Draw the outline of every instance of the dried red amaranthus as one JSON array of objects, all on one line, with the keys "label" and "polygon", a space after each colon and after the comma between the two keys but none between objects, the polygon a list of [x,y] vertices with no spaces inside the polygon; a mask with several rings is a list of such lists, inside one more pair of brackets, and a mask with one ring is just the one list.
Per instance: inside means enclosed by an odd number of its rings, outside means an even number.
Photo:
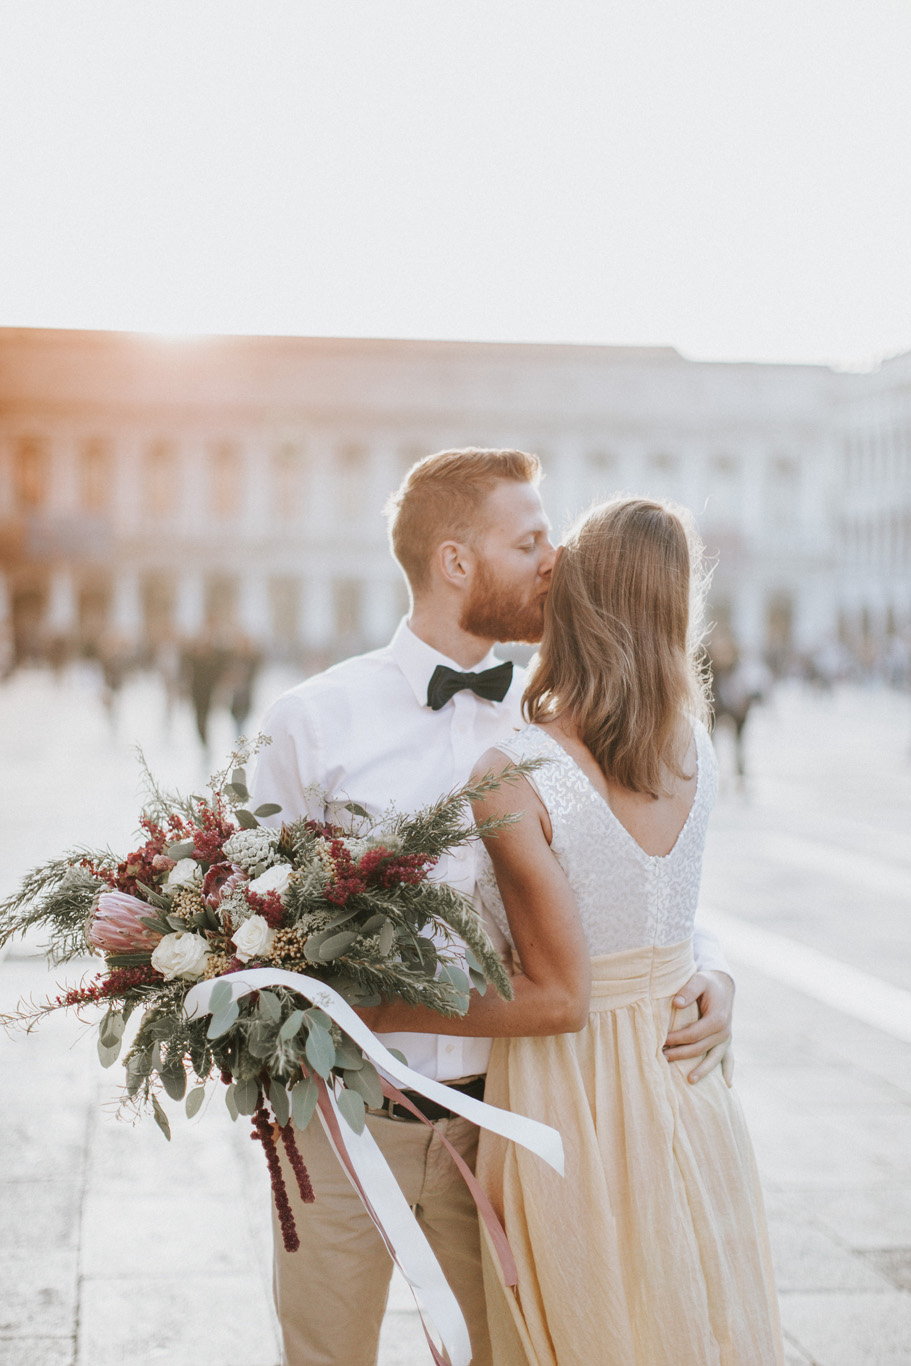
[{"label": "dried red amaranthus", "polygon": [[299,1250],[300,1243],[274,1139],[272,1123],[267,1112],[260,1091],[252,1120],[251,1138],[262,1143],[269,1169],[273,1196],[282,1233],[283,1244],[288,1253]]},{"label": "dried red amaranthus", "polygon": [[305,1203],[314,1203],[315,1196],[307,1169],[295,1140],[291,1121],[278,1129],[291,1166],[296,1178],[301,1200]]},{"label": "dried red amaranthus", "polygon": [[246,900],[253,910],[264,918],[271,928],[281,928],[285,922],[285,912],[280,895],[276,891],[271,891],[261,894],[245,889]]},{"label": "dried red amaranthus", "polygon": [[157,985],[164,981],[163,975],[150,965],[140,965],[131,967],[115,968],[106,976],[99,974],[95,982],[85,987],[72,988],[64,994],[55,998],[55,1004],[64,1007],[99,1002],[110,997],[119,996],[136,987],[146,985]]}]

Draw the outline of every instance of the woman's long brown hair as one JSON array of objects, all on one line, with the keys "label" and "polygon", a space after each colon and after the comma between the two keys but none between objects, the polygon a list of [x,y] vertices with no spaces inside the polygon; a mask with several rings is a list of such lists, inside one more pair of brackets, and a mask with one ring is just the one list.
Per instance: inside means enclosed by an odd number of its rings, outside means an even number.
[{"label": "woman's long brown hair", "polygon": [[708,579],[701,542],[690,514],[657,501],[623,497],[595,507],[572,528],[555,566],[546,605],[544,636],[523,699],[523,711],[530,722],[561,718],[572,723],[606,776],[629,790],[657,796],[668,793],[669,776],[686,777],[682,765],[689,737],[683,724],[687,718],[709,721],[708,672],[701,647],[702,607]]}]

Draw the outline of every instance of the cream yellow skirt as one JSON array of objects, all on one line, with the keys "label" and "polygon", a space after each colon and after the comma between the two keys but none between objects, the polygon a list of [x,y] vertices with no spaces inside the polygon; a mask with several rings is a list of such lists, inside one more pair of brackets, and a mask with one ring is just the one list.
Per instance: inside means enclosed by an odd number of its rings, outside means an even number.
[{"label": "cream yellow skirt", "polygon": [[694,1064],[667,1064],[661,1050],[669,1028],[696,1018],[696,1007],[676,1012],[671,999],[694,972],[691,940],[671,947],[642,949],[594,958],[591,1015],[581,1033],[495,1041],[484,1099],[554,1125],[564,1137],[567,1170],[563,1179],[528,1152],[482,1129],[478,1173],[503,1221],[518,1267],[518,1290],[505,1288],[489,1248],[485,1249],[485,1278],[495,1366],[782,1366],[783,1352],[763,1204],[752,1148],[737,1096],[725,1085],[719,1068],[694,1086],[685,1079]]}]

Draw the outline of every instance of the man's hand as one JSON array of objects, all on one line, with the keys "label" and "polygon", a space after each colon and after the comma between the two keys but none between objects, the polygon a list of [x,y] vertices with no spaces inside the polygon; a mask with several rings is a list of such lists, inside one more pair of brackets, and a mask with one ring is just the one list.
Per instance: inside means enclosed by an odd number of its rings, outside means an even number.
[{"label": "man's hand", "polygon": [[696,1057],[702,1059],[688,1076],[689,1083],[696,1083],[720,1064],[727,1086],[732,1086],[734,1061],[731,1046],[732,1018],[735,987],[732,978],[724,972],[707,970],[694,974],[674,998],[674,1005],[681,1009],[697,1002],[700,1014],[699,1019],[668,1034],[663,1054],[670,1063]]}]

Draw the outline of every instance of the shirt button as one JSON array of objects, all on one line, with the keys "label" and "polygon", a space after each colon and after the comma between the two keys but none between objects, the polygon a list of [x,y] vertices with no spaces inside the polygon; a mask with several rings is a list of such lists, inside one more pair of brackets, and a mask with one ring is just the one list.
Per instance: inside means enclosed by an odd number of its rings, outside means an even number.
[{"label": "shirt button", "polygon": [[456,1045],[450,1043],[445,1046],[445,1052],[450,1055],[456,1051]]}]

